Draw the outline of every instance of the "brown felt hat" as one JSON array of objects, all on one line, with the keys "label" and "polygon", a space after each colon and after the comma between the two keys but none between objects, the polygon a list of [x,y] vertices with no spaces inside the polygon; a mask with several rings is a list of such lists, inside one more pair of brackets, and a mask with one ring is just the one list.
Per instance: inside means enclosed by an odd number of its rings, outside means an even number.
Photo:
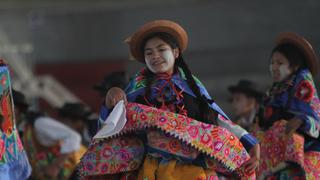
[{"label": "brown felt hat", "polygon": [[309,42],[306,39],[299,35],[293,32],[284,32],[279,34],[276,40],[276,44],[277,46],[283,44],[290,44],[294,45],[300,49],[304,54],[306,58],[306,63],[308,68],[313,76],[316,76],[319,70],[319,62],[316,54],[313,48]]},{"label": "brown felt hat", "polygon": [[154,20],[156,21],[152,21],[145,24],[141,27],[130,37],[125,40],[129,44],[130,48],[130,52],[133,57],[137,60],[145,64],[144,59],[144,55],[142,51],[141,53],[141,47],[143,42],[146,37],[154,33],[160,32],[167,33],[174,37],[178,44],[181,52],[182,52],[187,48],[188,42],[188,36],[185,30],[178,24],[172,21],[168,20]]}]

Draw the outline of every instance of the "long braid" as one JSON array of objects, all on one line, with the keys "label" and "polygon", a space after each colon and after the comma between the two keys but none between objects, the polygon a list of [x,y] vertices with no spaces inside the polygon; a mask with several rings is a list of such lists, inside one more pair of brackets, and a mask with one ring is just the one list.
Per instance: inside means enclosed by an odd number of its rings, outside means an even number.
[{"label": "long braid", "polygon": [[151,99],[148,97],[151,97],[151,86],[153,81],[154,75],[148,68],[145,70],[145,74],[144,75],[146,79],[146,86],[145,93],[145,97],[144,97],[147,102],[148,100],[147,104]]},{"label": "long braid", "polygon": [[[180,55],[178,59],[176,59],[177,65],[181,67],[183,70],[186,76],[188,85],[189,85],[191,89],[195,94],[199,101],[199,106],[201,121],[205,122],[206,123],[218,125],[217,124],[216,118],[217,114],[213,115],[216,116],[213,118],[209,116],[212,116],[208,102],[206,98],[202,96],[202,95],[199,88],[194,79],[190,70],[188,66],[185,62],[181,54]],[[211,121],[208,120],[210,119]]]}]

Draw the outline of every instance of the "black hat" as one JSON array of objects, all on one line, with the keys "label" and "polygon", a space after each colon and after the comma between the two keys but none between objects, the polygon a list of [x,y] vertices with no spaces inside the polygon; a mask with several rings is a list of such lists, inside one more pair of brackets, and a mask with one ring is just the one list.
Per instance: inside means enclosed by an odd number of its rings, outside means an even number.
[{"label": "black hat", "polygon": [[24,94],[20,92],[13,89],[12,88],[12,93],[14,104],[15,106],[24,108],[28,108],[29,104],[27,102]]},{"label": "black hat", "polygon": [[127,83],[127,77],[125,72],[121,71],[116,71],[118,72],[114,72],[105,76],[102,82],[99,84],[94,85],[93,88],[98,91],[103,95],[105,95],[108,90],[112,87],[118,87],[124,89]]},{"label": "black hat", "polygon": [[231,86],[228,87],[228,89],[231,93],[235,93],[237,92],[246,94],[247,96],[251,96],[259,100],[261,99],[264,94],[264,92],[260,90],[257,84],[251,81],[242,79],[244,80],[240,80],[237,85]]},{"label": "black hat", "polygon": [[92,112],[89,107],[81,103],[71,103],[67,102],[60,108],[58,108],[59,115],[62,117],[65,117],[73,119],[78,119],[87,120],[90,115]]}]

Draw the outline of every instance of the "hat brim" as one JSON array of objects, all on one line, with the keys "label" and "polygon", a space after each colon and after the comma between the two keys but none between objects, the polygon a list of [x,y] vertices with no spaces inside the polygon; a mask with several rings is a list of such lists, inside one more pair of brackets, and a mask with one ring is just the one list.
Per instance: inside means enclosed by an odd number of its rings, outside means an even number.
[{"label": "hat brim", "polygon": [[154,33],[161,32],[167,33],[173,36],[178,42],[181,53],[182,52],[187,48],[188,42],[188,36],[186,32],[181,26],[174,22],[169,20],[157,20],[145,24],[136,32],[130,37],[128,41],[130,48],[131,55],[137,60],[145,64],[143,52],[141,52],[141,46],[145,38],[150,35]]},{"label": "hat brim", "polygon": [[319,70],[319,62],[316,54],[313,48],[309,42],[306,39],[299,35],[295,33],[291,32],[283,32],[285,33],[280,33],[276,40],[276,45],[287,44],[287,43],[292,44],[296,46],[300,49],[301,49],[304,54],[306,57],[306,63],[308,68],[313,76],[315,76],[318,74]]},{"label": "hat brim", "polygon": [[82,114],[73,114],[68,112],[63,108],[55,108],[60,116],[72,118],[70,119],[80,119],[86,121],[89,117],[89,115],[93,112],[89,111],[84,111],[80,113]]}]

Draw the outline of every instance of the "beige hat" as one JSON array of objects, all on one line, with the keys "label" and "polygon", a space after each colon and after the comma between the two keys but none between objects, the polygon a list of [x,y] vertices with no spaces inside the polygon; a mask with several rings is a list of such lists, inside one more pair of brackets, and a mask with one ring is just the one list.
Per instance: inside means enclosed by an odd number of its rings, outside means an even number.
[{"label": "beige hat", "polygon": [[316,54],[313,48],[309,42],[306,39],[299,35],[293,32],[283,32],[285,33],[280,33],[276,40],[276,45],[287,44],[287,43],[292,44],[299,48],[304,54],[306,58],[306,63],[308,68],[313,76],[316,76],[319,70],[319,62]]},{"label": "beige hat", "polygon": [[137,60],[145,64],[144,59],[144,55],[142,51],[141,53],[141,46],[145,38],[151,34],[159,32],[162,32],[167,33],[174,37],[177,41],[181,52],[182,52],[187,48],[188,42],[188,36],[186,32],[181,26],[174,22],[169,20],[157,20],[146,23],[141,27],[140,27],[138,31],[137,31],[130,37],[125,40],[129,44],[130,48],[130,52],[133,57]]}]

